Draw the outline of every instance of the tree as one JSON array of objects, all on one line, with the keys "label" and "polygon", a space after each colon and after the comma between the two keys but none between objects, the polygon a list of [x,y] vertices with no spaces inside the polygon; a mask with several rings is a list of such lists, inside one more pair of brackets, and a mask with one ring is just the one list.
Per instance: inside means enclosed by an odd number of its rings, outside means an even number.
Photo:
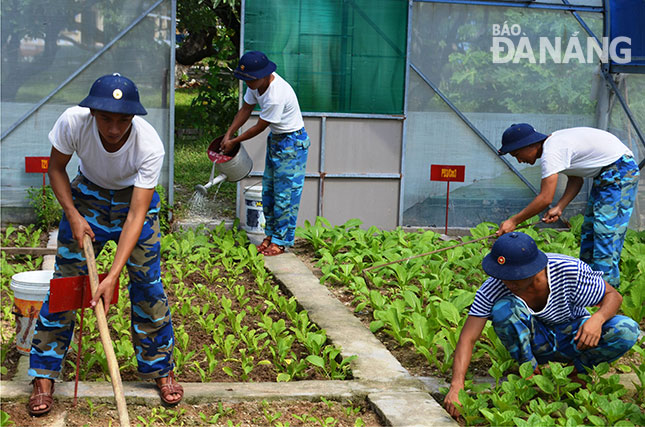
[{"label": "tree", "polygon": [[[414,41],[411,61],[461,110],[465,112],[580,114],[593,114],[595,100],[590,99],[591,86],[595,64],[581,64],[575,59],[567,63],[556,63],[550,58],[543,63],[532,63],[526,59],[519,62],[494,63],[491,48],[494,35],[492,29],[494,25],[514,25],[522,32],[508,37],[517,47],[521,38],[529,40],[538,56],[540,38],[560,44],[562,57],[567,49],[567,42],[576,36],[586,41],[586,33],[570,14],[561,12],[532,10],[528,11],[516,8],[467,7],[460,5],[449,5],[438,8],[429,9],[424,16],[428,24],[413,28]],[[416,100],[409,108],[421,111],[446,108],[434,97]],[[590,16],[586,21],[599,33],[600,17]]]},{"label": "tree", "polygon": [[[215,57],[228,60],[237,60],[240,49],[240,0],[178,0],[177,7],[177,30],[185,36],[176,51],[176,61],[183,65],[192,65],[206,58]],[[227,47],[228,43],[232,45],[232,49]]]},{"label": "tree", "polygon": [[[43,6],[41,1],[35,0],[2,0],[2,23],[1,40],[2,62],[2,101],[9,101],[14,100],[19,88],[33,76],[49,68],[55,59],[57,48],[57,41],[62,30],[66,28],[72,30],[78,26],[74,21],[74,16],[78,13],[82,13],[86,2],[62,1],[56,7],[50,6]],[[32,56],[23,56],[21,52],[21,42],[25,37],[43,40],[43,51]]]},{"label": "tree", "polygon": [[[148,6],[145,1],[119,0],[1,0],[2,29],[0,43],[2,62],[2,102],[25,101],[27,96],[33,97],[42,91],[42,86],[35,90],[19,90],[30,85],[38,86],[48,83],[55,86],[109,41],[108,36],[118,33],[132,16],[139,16]],[[156,27],[153,19],[147,19],[131,31],[131,36],[120,41],[120,48],[126,48],[131,57],[141,62],[141,69],[148,73],[158,64],[151,64],[150,59],[163,60],[164,55],[149,50],[156,48],[161,49],[161,45],[154,40]],[[65,50],[69,51],[71,46],[76,53],[70,61],[65,55]],[[111,58],[113,65],[118,65],[122,58],[116,57]]]}]

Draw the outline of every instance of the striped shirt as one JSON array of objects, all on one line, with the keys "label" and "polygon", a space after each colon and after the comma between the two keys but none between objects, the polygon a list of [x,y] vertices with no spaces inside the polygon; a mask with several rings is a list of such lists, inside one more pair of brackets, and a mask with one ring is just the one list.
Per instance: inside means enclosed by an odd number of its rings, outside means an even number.
[{"label": "striped shirt", "polygon": [[[522,301],[532,315],[546,324],[560,324],[591,315],[585,307],[597,305],[604,297],[605,289],[605,283],[602,277],[602,272],[594,271],[584,262],[572,257],[560,254],[547,253],[547,281],[550,290],[545,308],[538,312],[533,311],[521,298],[515,296],[518,300]],[[491,277],[487,279],[477,291],[472,305],[469,312],[470,316],[490,318],[494,304],[499,299],[507,295],[514,296],[503,283],[502,281]]]}]

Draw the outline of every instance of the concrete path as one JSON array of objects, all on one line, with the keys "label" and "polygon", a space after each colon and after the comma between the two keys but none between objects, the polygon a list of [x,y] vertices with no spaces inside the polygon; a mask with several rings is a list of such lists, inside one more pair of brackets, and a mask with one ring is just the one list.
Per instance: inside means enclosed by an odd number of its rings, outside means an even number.
[{"label": "concrete path", "polygon": [[[342,356],[357,356],[352,363],[353,380],[343,381],[300,381],[285,383],[182,383],[185,390],[184,401],[194,404],[217,401],[280,400],[317,400],[321,397],[329,399],[366,399],[388,426],[454,426],[458,425],[430,395],[428,391],[436,391],[438,383],[428,386],[422,381],[413,377],[369,330],[337,299],[330,292],[294,254],[286,253],[279,256],[265,258],[265,265],[309,314],[310,319],[326,332],[329,339],[342,349]],[[28,363],[27,357],[23,357],[15,380],[11,382],[0,382],[2,399],[26,398],[32,392],[26,372]],[[126,398],[129,402],[159,401],[158,393],[152,382],[127,382],[123,384]],[[97,401],[113,402],[112,383],[80,382],[79,387],[79,397],[89,397]],[[56,385],[56,397],[72,399],[74,390],[72,381]],[[48,264],[54,260],[48,260],[46,268],[53,268]]]},{"label": "concrete path", "polygon": [[454,426],[458,425],[430,395],[423,382],[412,377],[398,361],[372,333],[337,299],[330,292],[296,256],[290,253],[286,253],[279,256],[265,258],[265,265],[309,313],[309,318],[321,328],[325,329],[328,337],[334,344],[342,348],[342,355],[346,357],[356,355],[357,357],[352,365],[352,371],[356,382],[385,383],[386,390],[371,392],[367,398],[388,426]]}]

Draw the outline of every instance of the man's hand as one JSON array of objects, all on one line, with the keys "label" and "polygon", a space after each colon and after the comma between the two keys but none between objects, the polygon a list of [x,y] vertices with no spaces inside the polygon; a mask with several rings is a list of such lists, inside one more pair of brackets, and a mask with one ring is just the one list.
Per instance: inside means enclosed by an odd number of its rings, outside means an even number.
[{"label": "man's hand", "polygon": [[495,233],[498,237],[504,234],[514,231],[517,225],[512,219],[508,219],[501,224],[499,230]]},{"label": "man's hand", "polygon": [[456,418],[460,416],[460,414],[455,404],[455,403],[460,404],[460,402],[458,397],[460,389],[461,390],[465,388],[462,385],[461,387],[452,385],[451,386],[444,400],[444,406],[447,411],[452,417]]},{"label": "man's hand", "polygon": [[562,213],[562,209],[557,206],[548,210],[544,217],[543,216],[543,221],[546,223],[553,223],[557,221],[560,217]]},{"label": "man's hand", "polygon": [[592,316],[580,326],[574,339],[577,343],[577,350],[584,350],[596,347],[601,337],[603,324],[602,319]]},{"label": "man's hand", "polygon": [[107,315],[118,280],[108,275],[104,280],[100,282],[99,286],[95,295],[90,302],[91,307],[94,308],[99,300],[102,299],[104,304],[105,310],[105,314]]},{"label": "man's hand", "polygon": [[225,136],[220,144],[220,151],[222,154],[226,154],[232,152],[238,143],[233,142],[231,139]]},{"label": "man's hand", "polygon": [[80,248],[83,249],[83,240],[85,234],[89,235],[94,242],[95,235],[92,229],[86,219],[76,211],[77,212],[73,215],[68,216],[68,221],[70,225],[72,233],[73,238],[77,241]]}]

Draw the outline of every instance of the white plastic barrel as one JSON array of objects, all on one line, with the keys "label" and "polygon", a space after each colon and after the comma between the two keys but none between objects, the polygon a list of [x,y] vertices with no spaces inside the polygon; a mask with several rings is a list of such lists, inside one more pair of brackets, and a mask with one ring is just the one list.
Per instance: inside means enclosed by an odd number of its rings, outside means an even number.
[{"label": "white plastic barrel", "polygon": [[40,270],[18,273],[13,275],[10,285],[14,295],[14,314],[16,317],[16,346],[18,351],[23,354],[28,355],[30,351],[32,339],[37,319],[44,300],[49,290],[50,284],[54,271],[52,270]]},{"label": "white plastic barrel", "polygon": [[245,230],[250,233],[264,233],[265,223],[265,218],[263,213],[262,196],[262,185],[253,185],[255,186],[245,187],[244,196],[246,211],[246,221]]}]

